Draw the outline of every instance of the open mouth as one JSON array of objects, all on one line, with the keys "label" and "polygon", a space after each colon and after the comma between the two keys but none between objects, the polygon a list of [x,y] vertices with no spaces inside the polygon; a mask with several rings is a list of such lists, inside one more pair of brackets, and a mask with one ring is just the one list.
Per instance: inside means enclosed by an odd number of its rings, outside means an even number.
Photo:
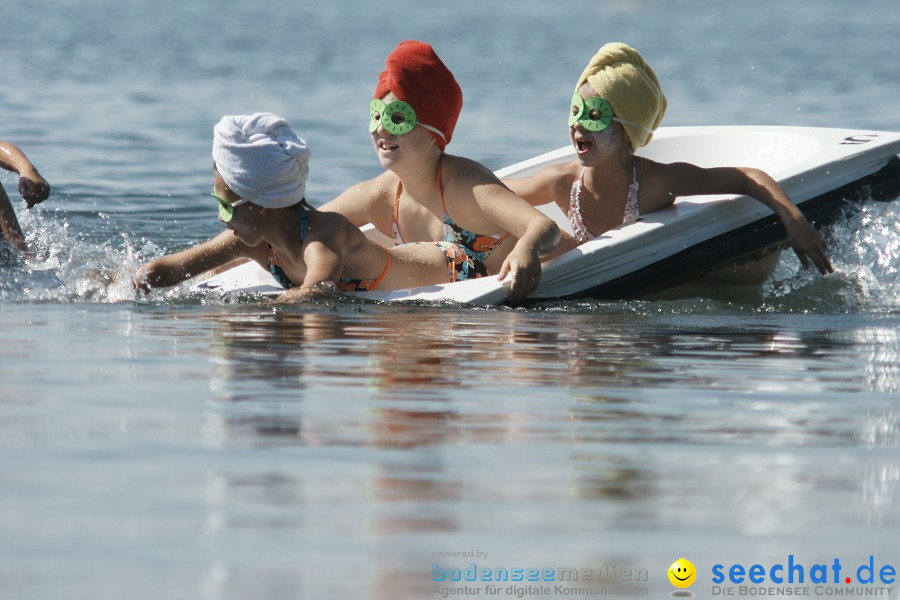
[{"label": "open mouth", "polygon": [[396,144],[391,143],[388,141],[383,139],[378,141],[378,146],[380,150],[387,151],[393,151],[398,149],[400,147]]},{"label": "open mouth", "polygon": [[594,144],[590,141],[582,139],[576,139],[575,142],[576,150],[579,155],[587,153],[591,149]]}]

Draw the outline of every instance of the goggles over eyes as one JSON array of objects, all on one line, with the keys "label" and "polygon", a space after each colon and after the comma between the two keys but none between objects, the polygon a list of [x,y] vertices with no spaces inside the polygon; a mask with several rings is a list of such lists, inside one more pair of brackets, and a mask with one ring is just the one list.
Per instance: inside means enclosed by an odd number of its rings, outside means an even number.
[{"label": "goggles over eyes", "polygon": [[369,132],[374,133],[380,124],[391,135],[405,135],[412,131],[414,127],[418,125],[435,134],[446,142],[446,138],[443,132],[432,126],[420,122],[413,107],[408,103],[401,100],[396,100],[388,103],[376,98],[370,102],[369,109],[370,119]]},{"label": "goggles over eyes", "polygon": [[369,106],[370,121],[369,128],[370,133],[374,132],[380,124],[387,132],[393,135],[404,135],[410,132],[418,123],[416,112],[411,105],[398,99],[387,104],[379,99],[373,99]]},{"label": "goggles over eyes", "polygon": [[214,192],[210,193],[219,202],[219,217],[222,222],[227,223],[233,219],[234,208],[248,202],[246,199],[241,199],[234,202],[231,202],[221,197]]},{"label": "goggles over eyes", "polygon": [[573,127],[577,121],[583,128],[589,131],[595,132],[604,131],[615,120],[612,108],[608,101],[599,96],[594,96],[584,99],[579,93],[573,95],[571,103],[571,111],[568,122],[569,127]]}]

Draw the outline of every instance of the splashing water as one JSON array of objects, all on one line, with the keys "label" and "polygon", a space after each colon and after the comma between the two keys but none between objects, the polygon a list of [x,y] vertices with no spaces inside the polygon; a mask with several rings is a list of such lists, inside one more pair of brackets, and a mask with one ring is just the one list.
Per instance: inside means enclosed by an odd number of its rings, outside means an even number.
[{"label": "splashing water", "polygon": [[35,302],[94,302],[105,303],[135,300],[136,296],[131,283],[131,276],[141,263],[141,256],[152,256],[161,252],[153,242],[145,242],[139,252],[127,234],[121,233],[114,238],[103,242],[92,241],[73,231],[65,217],[60,220],[53,218],[53,213],[32,210],[19,212],[19,219],[26,236],[30,257],[26,259],[7,251],[0,261],[0,302],[8,303]]},{"label": "splashing water", "polygon": [[812,269],[804,271],[792,251],[784,252],[767,291],[764,309],[780,312],[808,311],[823,312],[893,312],[900,308],[900,282],[897,277],[900,266],[900,203],[869,201],[847,212],[824,232],[835,273],[823,278]]},{"label": "splashing water", "polygon": [[[186,246],[190,241],[164,249],[152,240],[134,238],[127,232],[115,231],[115,225],[101,224],[108,219],[101,213],[95,221],[79,221],[79,228],[86,224],[93,230],[83,233],[75,232],[65,211],[31,210],[18,213],[32,256],[27,262],[4,244],[0,249],[0,302],[89,302],[108,303],[144,301],[132,288],[132,276],[141,264],[150,259]],[[861,312],[894,312],[900,308],[900,202],[869,201],[848,212],[824,232],[835,273],[823,278],[814,269],[804,270],[791,250],[784,251],[772,279],[764,288],[762,305],[754,308],[762,312],[805,312],[828,313]],[[705,312],[721,308],[721,303],[700,299],[676,302],[629,303],[630,308],[641,312],[664,306],[676,312]],[[552,303],[544,308],[582,311],[623,310],[622,302],[583,301]],[[196,301],[198,297],[188,291],[189,283],[168,290],[154,291],[146,300],[172,302]],[[227,302],[219,297],[202,297],[203,302]]]}]

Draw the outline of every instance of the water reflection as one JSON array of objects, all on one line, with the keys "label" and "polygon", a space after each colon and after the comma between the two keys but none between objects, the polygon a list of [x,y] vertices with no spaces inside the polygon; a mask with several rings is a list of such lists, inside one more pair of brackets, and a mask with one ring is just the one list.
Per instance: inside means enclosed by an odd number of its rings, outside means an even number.
[{"label": "water reflection", "polygon": [[[645,326],[636,318],[629,322],[596,315],[572,315],[564,321],[534,312],[379,307],[359,310],[272,311],[216,317],[210,382],[213,404],[207,429],[210,440],[283,445],[341,445],[404,448],[457,443],[509,443],[574,437],[582,441],[652,441],[662,433],[694,443],[741,438],[747,442],[766,435],[780,443],[851,443],[853,433],[840,424],[847,412],[829,402],[837,394],[864,391],[890,392],[898,388],[896,332],[887,329],[857,330],[852,339],[839,331],[787,330],[772,324],[742,331],[731,326],[692,328],[676,317],[673,327]],[[785,395],[797,398],[789,405],[780,402]],[[665,394],[676,395],[677,402],[664,402]]]},{"label": "water reflection", "polygon": [[[236,548],[249,532],[296,533],[303,542],[279,542],[305,554],[322,545],[364,559],[366,593],[372,597],[421,598],[435,540],[510,536],[520,529],[555,532],[549,555],[561,551],[567,534],[645,530],[747,536],[801,535],[829,519],[835,531],[895,524],[898,462],[892,458],[860,464],[851,458],[837,460],[837,451],[867,443],[881,448],[895,442],[897,427],[889,412],[875,413],[862,424],[846,394],[892,392],[898,380],[889,357],[896,356],[897,337],[882,327],[830,329],[766,318],[743,328],[682,316],[648,320],[647,315],[553,315],[540,311],[431,309],[419,307],[323,306],[302,309],[234,309],[233,314],[211,313],[210,395],[204,409],[203,442],[226,456],[206,476],[206,533],[221,550],[218,576],[235,583]],[[637,555],[654,552],[635,541],[631,547]],[[858,507],[854,515],[844,509],[848,501]],[[308,579],[294,585],[315,589]],[[356,536],[337,544],[341,534]]]},{"label": "water reflection", "polygon": [[900,331],[896,324],[896,319],[892,319],[886,326],[862,328],[854,333],[852,340],[855,347],[859,348],[862,360],[865,380],[872,391],[896,394],[900,393]]}]

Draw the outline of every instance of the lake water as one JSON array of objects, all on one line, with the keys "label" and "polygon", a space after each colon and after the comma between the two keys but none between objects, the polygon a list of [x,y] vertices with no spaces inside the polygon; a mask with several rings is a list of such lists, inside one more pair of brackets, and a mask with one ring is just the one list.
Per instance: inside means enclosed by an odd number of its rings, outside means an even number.
[{"label": "lake water", "polygon": [[[190,295],[184,287],[136,300],[126,278],[144,260],[212,236],[219,230],[209,198],[211,128],[221,115],[268,110],[284,115],[313,149],[309,195],[316,205],[380,170],[367,136],[365,109],[385,56],[399,40],[415,37],[432,43],[460,80],[466,103],[450,150],[498,168],[568,143],[562,111],[583,65],[601,43],[621,39],[640,49],[659,75],[671,106],[664,125],[774,124],[900,130],[899,10],[892,0],[723,3],[702,1],[369,3],[360,2],[31,0],[6,8],[0,28],[0,138],[20,145],[54,187],[51,199],[30,212],[18,204],[14,175],[2,174],[35,255],[32,261],[0,260],[0,599],[323,598],[542,597],[668,596],[674,589],[665,572],[683,556],[696,566],[695,597],[745,597],[773,587],[771,566],[802,563],[809,597],[841,597],[855,585],[896,599],[899,585],[877,580],[883,565],[900,566],[900,202],[869,203],[825,232],[837,273],[824,278],[803,271],[786,252],[760,304],[703,300],[550,302],[525,309],[398,306],[343,302],[276,308],[251,298],[228,300]],[[726,577],[732,565],[765,567],[764,584],[730,584]],[[580,569],[579,582],[547,582],[546,569]],[[489,575],[522,568],[524,582],[484,582]],[[811,582],[815,565],[828,565],[828,585]],[[865,585],[865,568],[871,559],[876,581]],[[716,564],[727,579],[715,590]]]}]

